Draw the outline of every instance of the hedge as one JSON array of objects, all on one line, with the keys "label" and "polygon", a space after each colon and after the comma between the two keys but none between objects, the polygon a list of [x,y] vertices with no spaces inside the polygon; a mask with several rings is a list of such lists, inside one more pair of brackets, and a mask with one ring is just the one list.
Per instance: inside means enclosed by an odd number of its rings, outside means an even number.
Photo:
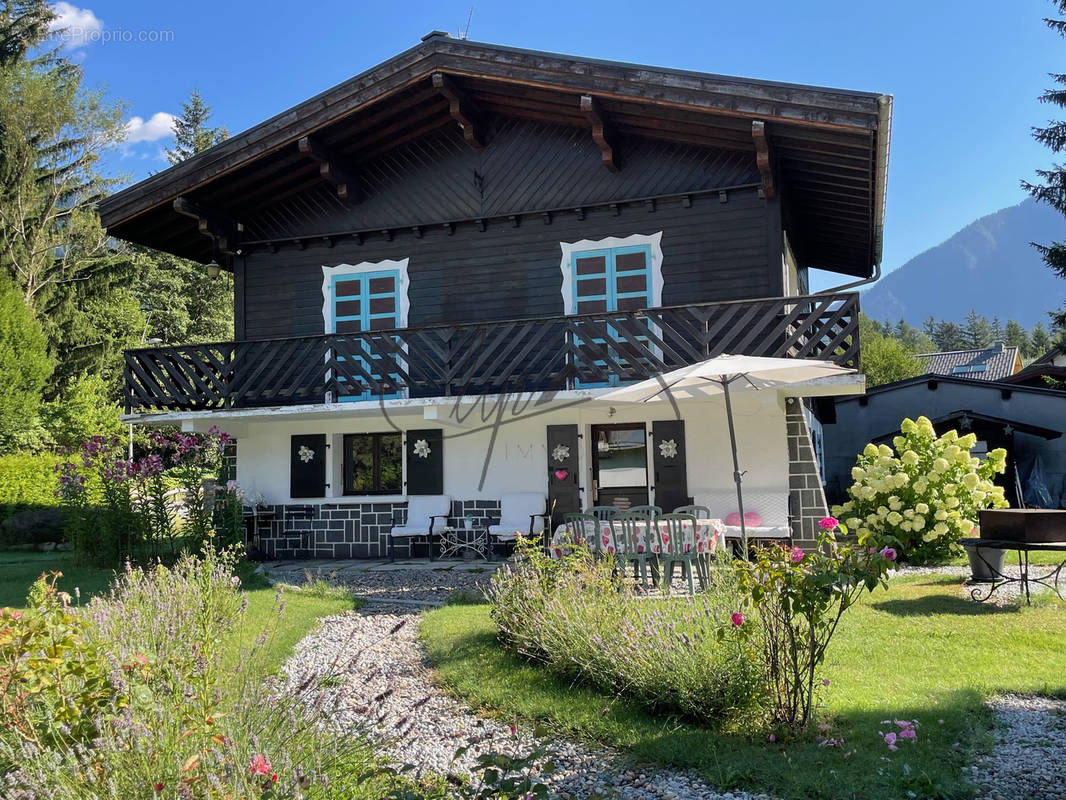
[{"label": "hedge", "polygon": [[54,507],[60,504],[55,494],[59,482],[53,467],[62,460],[54,454],[31,455],[27,454],[0,455],[0,525],[13,514],[28,509],[44,507]]}]

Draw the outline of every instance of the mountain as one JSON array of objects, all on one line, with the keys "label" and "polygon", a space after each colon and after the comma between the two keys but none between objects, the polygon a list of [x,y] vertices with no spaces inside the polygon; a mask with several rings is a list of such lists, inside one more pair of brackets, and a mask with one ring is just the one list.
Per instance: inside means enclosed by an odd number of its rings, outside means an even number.
[{"label": "mountain", "polygon": [[911,325],[919,326],[929,317],[962,322],[972,308],[990,320],[997,315],[1002,323],[1012,318],[1028,328],[1038,322],[1049,323],[1045,312],[1061,306],[1066,297],[1066,282],[1047,269],[1031,242],[1046,243],[1066,240],[1066,218],[1049,206],[1028,199],[1017,205],[1005,208],[977,220],[956,233],[941,244],[918,255],[884,277],[862,295],[860,308],[870,318],[895,322],[902,318]]}]

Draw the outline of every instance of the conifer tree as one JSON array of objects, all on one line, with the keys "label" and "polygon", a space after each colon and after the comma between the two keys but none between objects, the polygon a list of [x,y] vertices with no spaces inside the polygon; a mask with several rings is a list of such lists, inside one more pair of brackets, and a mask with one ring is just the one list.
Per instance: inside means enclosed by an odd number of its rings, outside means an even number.
[{"label": "conifer tree", "polygon": [[[1035,171],[1040,182],[1023,181],[1022,186],[1037,200],[1047,203],[1066,216],[1066,165],[1056,163],[1050,168]],[[1035,139],[1048,148],[1057,156],[1066,150],[1066,120],[1050,120],[1045,127],[1034,127],[1032,131]],[[1045,263],[1053,272],[1066,280],[1066,242],[1055,242],[1050,244],[1032,243],[1040,252]],[[1050,78],[1055,85],[1040,96],[1040,101],[1061,108],[1066,108],[1066,73],[1051,73]],[[1053,31],[1066,38],[1066,19],[1044,18],[1046,25]],[[1055,327],[1066,328],[1066,303],[1051,314]],[[1066,0],[1052,0],[1057,12],[1060,16],[1066,16]]]},{"label": "conifer tree", "polygon": [[194,88],[188,100],[184,103],[181,116],[176,119],[174,125],[175,146],[166,150],[167,159],[173,166],[225,140],[229,136],[226,127],[208,127],[212,110],[203,100],[198,88]]}]

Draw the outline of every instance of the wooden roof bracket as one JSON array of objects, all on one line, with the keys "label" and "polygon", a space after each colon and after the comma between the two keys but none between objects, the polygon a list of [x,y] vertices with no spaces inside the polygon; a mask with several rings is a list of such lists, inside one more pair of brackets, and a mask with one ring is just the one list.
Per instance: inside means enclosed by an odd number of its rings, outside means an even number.
[{"label": "wooden roof bracket", "polygon": [[334,187],[339,199],[345,203],[352,204],[360,202],[362,198],[362,193],[360,183],[356,174],[342,165],[344,160],[316,139],[309,136],[305,136],[298,140],[298,146],[299,152],[308,156],[319,163],[320,177]]},{"label": "wooden roof bracket", "polygon": [[752,135],[756,152],[756,162],[760,175],[763,193],[767,199],[773,199],[776,195],[776,190],[771,159],[771,148],[766,134],[765,123],[760,120],[753,120],[752,125]]},{"label": "wooden roof bracket", "polygon": [[615,173],[619,172],[620,166],[612,142],[613,136],[597,99],[589,95],[582,95],[580,99],[580,106],[582,112],[588,120],[592,128],[592,138],[600,149],[602,162],[607,169]]},{"label": "wooden roof bracket", "polygon": [[449,110],[452,117],[461,127],[465,141],[472,147],[479,150],[486,144],[485,129],[485,117],[476,104],[450,77],[443,73],[437,72],[432,74],[432,84],[449,103]]},{"label": "wooden roof bracket", "polygon": [[233,255],[237,253],[242,238],[243,226],[220,212],[205,207],[183,196],[178,196],[173,201],[173,208],[176,213],[196,220],[199,233],[212,239],[219,252],[229,255]]}]

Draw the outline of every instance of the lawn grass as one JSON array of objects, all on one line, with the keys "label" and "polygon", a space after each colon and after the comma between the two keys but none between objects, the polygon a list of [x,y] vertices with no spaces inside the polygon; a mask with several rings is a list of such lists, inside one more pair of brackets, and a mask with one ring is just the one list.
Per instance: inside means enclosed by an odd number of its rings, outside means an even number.
[{"label": "lawn grass", "polygon": [[[1040,601],[1031,608],[978,605],[958,596],[959,578],[928,575],[893,579],[888,590],[879,590],[848,613],[831,647],[823,672],[832,684],[823,692],[820,720],[829,726],[823,735],[844,739],[844,748],[825,748],[810,740],[787,743],[723,736],[705,727],[652,715],[634,704],[578,686],[512,656],[497,643],[487,605],[445,607],[424,615],[422,634],[439,682],[471,704],[503,718],[543,722],[559,732],[624,748],[639,760],[695,769],[718,788],[765,791],[781,798],[960,798],[973,796],[962,772],[977,751],[988,745],[991,720],[981,701],[990,694],[1005,691],[1062,695],[1066,692],[1066,603]],[[921,724],[919,741],[889,753],[877,732],[891,728],[883,720],[916,719]]]},{"label": "lawn grass", "polygon": [[82,602],[86,602],[92,596],[107,591],[114,574],[112,570],[89,567],[75,567],[71,553],[58,551],[47,553],[27,551],[0,551],[0,608],[7,607],[21,608],[25,606],[27,590],[44,573],[58,571],[64,573],[59,582],[60,588],[73,594],[75,587],[79,588]]}]

